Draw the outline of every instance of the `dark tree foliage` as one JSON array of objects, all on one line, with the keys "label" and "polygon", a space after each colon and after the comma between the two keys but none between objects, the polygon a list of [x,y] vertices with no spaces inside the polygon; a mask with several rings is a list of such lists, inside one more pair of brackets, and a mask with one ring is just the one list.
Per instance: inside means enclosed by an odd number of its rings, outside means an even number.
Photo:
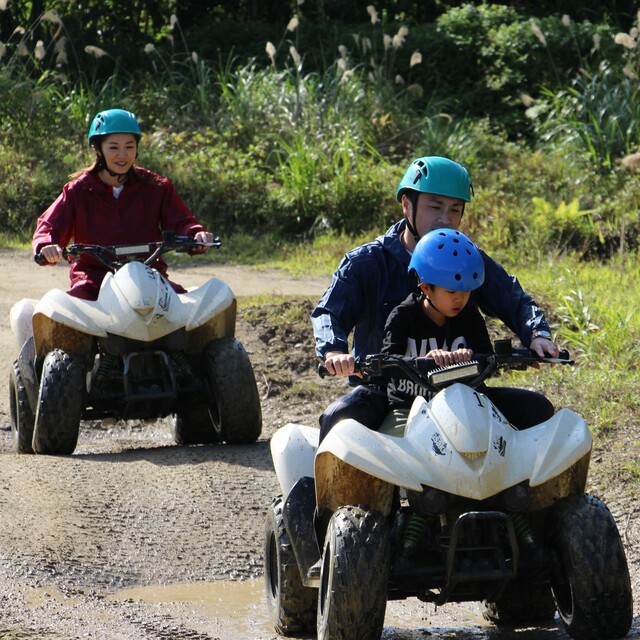
[{"label": "dark tree foliage", "polygon": [[[138,45],[161,35],[173,15],[177,16],[184,31],[203,28],[207,23],[272,24],[285,24],[295,14],[314,24],[333,22],[344,24],[360,24],[367,21],[367,6],[373,4],[383,22],[403,22],[419,24],[432,22],[450,8],[468,4],[481,5],[481,1],[407,0],[306,0],[299,5],[297,0],[140,0],[124,3],[112,0],[14,0],[0,14],[0,41],[6,42],[17,27],[29,28],[47,10],[56,10],[74,36],[86,41],[111,47]],[[568,14],[574,21],[587,20],[595,22],[605,19],[622,30],[627,30],[636,17],[638,6],[637,0],[519,0],[504,2],[498,1],[494,3],[512,6],[523,14],[537,17]],[[37,28],[32,36],[38,37]]]}]

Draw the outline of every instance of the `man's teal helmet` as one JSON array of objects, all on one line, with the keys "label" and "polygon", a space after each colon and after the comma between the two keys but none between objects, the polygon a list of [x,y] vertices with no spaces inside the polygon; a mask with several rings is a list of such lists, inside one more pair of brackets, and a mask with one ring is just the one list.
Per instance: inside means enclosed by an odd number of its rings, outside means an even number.
[{"label": "man's teal helmet", "polygon": [[120,109],[109,109],[98,113],[92,121],[88,135],[89,146],[92,146],[92,141],[95,136],[104,136],[116,133],[129,133],[134,135],[138,141],[141,135],[141,131],[140,126],[136,117],[132,112]]},{"label": "man's teal helmet", "polygon": [[421,238],[413,251],[408,269],[408,273],[415,273],[421,284],[433,284],[452,291],[472,291],[483,285],[485,274],[484,262],[478,248],[469,238],[459,231],[452,229],[444,228],[430,231]]},{"label": "man's teal helmet", "polygon": [[396,199],[400,203],[402,192],[406,189],[422,193],[428,193],[461,199],[465,202],[470,202],[472,187],[468,172],[463,166],[447,158],[435,156],[428,156],[415,159],[408,168],[397,188]]}]

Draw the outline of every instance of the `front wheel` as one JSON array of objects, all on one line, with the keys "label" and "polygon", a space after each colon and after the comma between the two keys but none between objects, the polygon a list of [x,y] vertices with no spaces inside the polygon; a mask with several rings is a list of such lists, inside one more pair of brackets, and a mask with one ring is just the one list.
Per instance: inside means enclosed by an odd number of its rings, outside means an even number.
[{"label": "front wheel", "polygon": [[624,637],[632,624],[632,598],[630,580],[624,548],[614,518],[604,503],[595,497],[587,495],[565,497],[554,505],[550,513],[550,525],[548,529],[549,546],[553,559],[551,571],[551,585],[558,612],[569,634],[577,640],[607,640]]},{"label": "front wheel", "polygon": [[46,356],[43,364],[33,438],[33,449],[38,454],[71,455],[77,445],[84,398],[85,371],[80,357],[69,354],[59,349],[55,349]]},{"label": "front wheel", "polygon": [[14,446],[17,453],[33,453],[32,441],[34,428],[34,417],[28,399],[24,381],[17,361],[14,361],[9,381],[10,409],[11,424]]},{"label": "front wheel", "polygon": [[379,640],[383,630],[387,598],[389,563],[388,527],[382,514],[357,506],[342,506],[334,513],[329,522],[323,550],[320,592],[318,598],[317,629],[318,640]]},{"label": "front wheel", "polygon": [[252,365],[244,348],[238,340],[231,338],[215,339],[207,345],[202,354],[204,370],[213,394],[209,399],[208,408],[214,428],[220,440],[230,444],[249,444],[255,442],[261,433],[262,423],[261,405]]},{"label": "front wheel", "polygon": [[300,572],[283,520],[283,497],[279,496],[273,500],[267,515],[264,552],[265,562],[265,585],[267,606],[277,633],[284,636],[291,636],[299,632],[306,633],[314,630],[318,595],[317,589],[303,586]]}]

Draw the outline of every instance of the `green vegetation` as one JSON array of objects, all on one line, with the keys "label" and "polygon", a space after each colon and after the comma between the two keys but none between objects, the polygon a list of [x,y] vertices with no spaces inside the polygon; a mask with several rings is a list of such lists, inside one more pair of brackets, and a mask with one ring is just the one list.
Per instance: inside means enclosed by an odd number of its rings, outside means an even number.
[{"label": "green vegetation", "polygon": [[509,384],[526,384],[534,388],[552,390],[557,403],[565,403],[583,415],[595,433],[614,433],[618,425],[637,420],[637,390],[640,360],[640,295],[636,284],[640,275],[640,268],[635,257],[627,256],[615,259],[608,265],[577,260],[575,256],[563,256],[538,262],[525,259],[516,264],[504,264],[510,271],[517,274],[521,283],[548,313],[554,337],[562,348],[567,348],[577,363],[576,368],[555,367],[541,375],[534,371],[510,374],[505,382]]},{"label": "green vegetation", "polygon": [[[205,259],[280,267],[294,274],[330,274],[345,250],[381,232],[401,215],[394,190],[410,159],[419,155],[447,155],[469,167],[476,195],[465,213],[464,228],[481,246],[512,270],[548,311],[557,337],[584,365],[571,374],[556,367],[551,375],[565,394],[578,401],[596,431],[613,431],[616,421],[635,410],[640,334],[637,252],[640,233],[640,74],[639,17],[622,11],[597,13],[594,3],[566,3],[586,8],[579,17],[523,12],[509,6],[470,3],[431,14],[420,14],[422,3],[388,3],[383,11],[370,4],[355,21],[352,14],[330,23],[319,9],[353,11],[360,3],[312,3],[295,7],[276,24],[230,23],[188,1],[183,11],[199,17],[184,27],[168,2],[136,4],[140,12],[128,20],[105,18],[91,2],[84,27],[73,2],[59,2],[58,10],[30,16],[32,26],[0,23],[0,238],[3,247],[28,242],[36,219],[58,193],[70,173],[91,161],[85,135],[91,118],[100,108],[121,107],[136,111],[144,127],[139,163],[171,177],[186,201],[214,232],[221,234],[225,247]],[[36,3],[15,3],[25,12],[12,14],[14,22],[24,18]],[[216,3],[226,20],[234,16],[230,3]]]},{"label": "green vegetation", "polygon": [[201,38],[194,25],[188,34],[175,15],[155,29],[137,55],[119,55],[87,41],[93,27],[111,33],[93,13],[78,47],[70,38],[78,32],[77,15],[64,16],[49,9],[28,28],[13,30],[0,48],[0,231],[28,236],[38,215],[52,201],[69,174],[90,160],[85,135],[91,118],[101,108],[117,106],[135,110],[145,128],[140,162],[173,178],[185,199],[211,227],[226,235],[239,230],[306,238],[329,231],[352,234],[384,227],[398,216],[393,190],[409,160],[423,154],[448,155],[470,167],[477,195],[469,216],[469,229],[483,246],[499,250],[516,244],[528,252],[576,251],[589,258],[637,248],[640,189],[635,169],[622,164],[640,145],[639,63],[636,18],[621,32],[605,21],[574,21],[568,16],[534,17],[502,5],[468,4],[448,10],[426,24],[396,22],[370,5],[360,24],[333,24],[322,48],[314,38],[314,24],[297,16],[264,36],[260,56],[248,58],[231,49],[212,59],[191,48],[190,38]]}]

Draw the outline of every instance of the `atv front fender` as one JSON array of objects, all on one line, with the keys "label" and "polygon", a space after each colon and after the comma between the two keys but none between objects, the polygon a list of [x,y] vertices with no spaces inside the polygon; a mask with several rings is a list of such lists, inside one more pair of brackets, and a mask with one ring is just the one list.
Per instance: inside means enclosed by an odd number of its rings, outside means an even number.
[{"label": "atv front fender", "polygon": [[320,451],[315,458],[316,500],[320,515],[326,510],[333,512],[343,505],[363,505],[372,510],[376,510],[386,516],[390,513],[395,489],[394,485],[362,471],[348,464],[328,451]]},{"label": "atv front fender", "polygon": [[39,389],[39,383],[35,369],[35,349],[33,335],[23,345],[18,355],[17,362],[21,377],[24,384],[27,397],[32,414],[36,415],[37,404]]},{"label": "atv front fender", "polygon": [[308,578],[308,572],[311,567],[320,560],[320,552],[315,527],[315,486],[313,478],[303,476],[294,486],[285,500],[282,514],[284,523],[296,560],[301,575],[301,579],[304,586],[317,586],[317,578]]},{"label": "atv front fender", "polygon": [[33,317],[34,336],[37,356],[42,358],[56,347],[66,352],[73,352],[80,355],[88,362],[92,360],[94,353],[94,336],[57,321],[41,313],[36,312]]}]

